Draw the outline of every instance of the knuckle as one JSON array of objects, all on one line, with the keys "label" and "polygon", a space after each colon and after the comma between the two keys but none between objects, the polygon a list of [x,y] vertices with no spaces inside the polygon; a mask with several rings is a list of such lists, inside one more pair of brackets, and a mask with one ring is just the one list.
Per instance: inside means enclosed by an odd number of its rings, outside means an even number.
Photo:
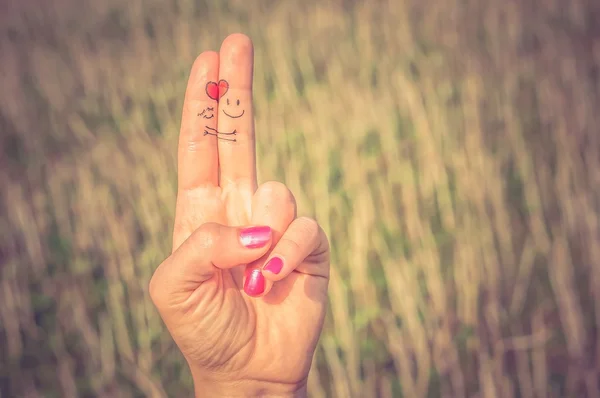
[{"label": "knuckle", "polygon": [[[202,151],[206,146],[205,134],[203,133],[207,130],[201,129],[199,130],[188,128],[185,135],[185,144],[187,152],[193,153]],[[192,118],[196,116],[196,112],[190,109],[185,116],[188,117],[192,117]]]},{"label": "knuckle", "polygon": [[187,140],[186,145],[187,152],[197,152],[201,151],[201,144],[199,139],[193,138],[189,138],[191,139]]},{"label": "knuckle", "polygon": [[257,214],[262,214],[262,216],[271,219],[276,218],[288,224],[292,222],[296,217],[296,211],[297,207],[295,198],[287,186],[279,182],[271,181],[260,185],[254,196],[254,200],[257,205],[256,209]]},{"label": "knuckle", "polygon": [[156,305],[157,298],[156,293],[157,293],[156,280],[154,274],[150,281],[148,285],[148,293],[152,302]]},{"label": "knuckle", "polygon": [[268,181],[262,184],[261,183],[259,190],[261,190],[269,192],[269,193],[283,191],[287,191],[288,189],[286,185],[278,181]]},{"label": "knuckle", "polygon": [[312,218],[306,217],[301,217],[297,219],[299,227],[300,232],[304,235],[308,237],[312,240],[318,238],[320,227],[317,221]]},{"label": "knuckle", "polygon": [[221,232],[221,229],[219,225],[215,223],[204,223],[192,236],[192,243],[195,250],[203,251],[209,249],[215,246],[219,240]]},{"label": "knuckle", "polygon": [[166,267],[168,268],[170,266],[166,263],[169,261],[170,257],[164,261],[157,268],[151,278],[148,284],[148,293],[152,301],[157,308],[160,306],[161,300],[161,292],[165,290],[161,286],[161,277],[160,279],[161,270]]},{"label": "knuckle", "polygon": [[280,241],[278,245],[279,249],[279,251],[283,252],[290,253],[296,252],[301,250],[301,247],[299,243],[293,239],[284,237]]},{"label": "knuckle", "polygon": [[270,198],[275,198],[283,200],[295,204],[295,198],[289,188],[284,184],[280,182],[276,181],[269,181],[260,185],[258,189],[256,194],[263,198],[263,197]]},{"label": "knuckle", "polygon": [[331,247],[331,244],[327,236],[323,231],[323,243],[322,247],[324,252],[325,252],[329,255]]},{"label": "knuckle", "polygon": [[321,237],[318,245],[316,249],[313,254],[316,261],[321,262],[329,262],[330,258],[330,245],[329,240],[325,234],[323,233]]}]

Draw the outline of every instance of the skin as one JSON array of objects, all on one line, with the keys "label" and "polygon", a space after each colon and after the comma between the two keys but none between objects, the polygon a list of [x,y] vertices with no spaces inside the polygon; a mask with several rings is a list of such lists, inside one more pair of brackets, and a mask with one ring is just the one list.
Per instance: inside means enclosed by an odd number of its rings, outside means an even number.
[{"label": "skin", "polygon": [[[329,271],[329,243],[317,221],[297,215],[296,203],[290,190],[281,183],[268,182],[258,186],[256,175],[255,138],[252,99],[253,47],[251,40],[242,34],[233,34],[225,39],[219,52],[204,52],[196,60],[192,68],[185,96],[178,152],[178,186],[172,254],[156,269],[149,286],[150,295],[169,331],[189,364],[198,397],[305,397],[307,377],[326,312]],[[267,239],[253,248],[245,247],[239,235],[249,226],[267,226]],[[207,97],[205,88],[208,81],[228,80],[230,89],[218,102]],[[259,294],[243,287],[252,270],[259,270],[265,281],[265,290]],[[222,132],[236,132],[236,142],[225,141],[204,133],[206,127]],[[273,256],[283,259],[283,267],[277,275],[263,268]],[[214,107],[214,117],[209,119],[198,116],[208,107]]]}]

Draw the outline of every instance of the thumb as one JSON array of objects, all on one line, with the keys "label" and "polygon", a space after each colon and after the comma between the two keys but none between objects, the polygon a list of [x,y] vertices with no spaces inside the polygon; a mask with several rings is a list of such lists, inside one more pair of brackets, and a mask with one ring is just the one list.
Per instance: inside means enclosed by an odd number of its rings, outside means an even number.
[{"label": "thumb", "polygon": [[244,228],[227,226],[215,223],[206,223],[201,226],[169,257],[157,268],[150,282],[149,289],[150,296],[157,307],[169,306],[192,293],[204,282],[208,280],[220,269],[228,269],[257,260],[269,250],[272,239],[271,227],[265,226],[253,226]]}]

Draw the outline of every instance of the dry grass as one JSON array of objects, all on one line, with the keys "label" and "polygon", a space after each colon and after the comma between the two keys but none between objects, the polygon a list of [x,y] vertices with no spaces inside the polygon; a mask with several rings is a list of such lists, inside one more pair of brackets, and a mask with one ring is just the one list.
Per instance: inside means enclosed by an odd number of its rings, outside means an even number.
[{"label": "dry grass", "polygon": [[59,0],[52,5],[27,1],[0,6],[0,145],[0,209],[0,397],[149,396],[190,396],[191,382],[185,366],[147,298],[146,284],[154,268],[168,254],[175,196],[175,149],[182,98],[191,61],[202,49],[216,48],[227,34],[239,30],[254,38],[256,49],[255,88],[260,178],[282,180],[295,192],[302,212],[318,217],[332,239],[333,255],[330,310],[309,383],[312,397],[600,397],[600,305],[600,234],[598,212],[600,204],[599,87],[600,47],[599,10],[592,0],[480,1],[318,1],[173,0],[87,1]]}]

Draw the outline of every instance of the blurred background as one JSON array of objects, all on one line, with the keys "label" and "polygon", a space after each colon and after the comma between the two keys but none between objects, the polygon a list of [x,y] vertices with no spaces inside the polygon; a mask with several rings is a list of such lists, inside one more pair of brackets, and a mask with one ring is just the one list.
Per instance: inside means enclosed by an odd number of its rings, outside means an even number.
[{"label": "blurred background", "polygon": [[333,253],[330,308],[309,381],[310,397],[600,397],[600,333],[600,134],[600,4],[593,0],[370,0],[286,1],[264,0],[51,0],[4,0],[0,7],[0,397],[191,397],[193,386],[185,364],[148,298],[147,285],[154,268],[169,254],[176,188],[176,148],[183,96],[191,63],[202,50],[217,49],[228,33],[246,32],[255,42],[255,97],[260,181],[275,179],[286,183],[296,195],[302,214],[317,217],[331,238]]}]

